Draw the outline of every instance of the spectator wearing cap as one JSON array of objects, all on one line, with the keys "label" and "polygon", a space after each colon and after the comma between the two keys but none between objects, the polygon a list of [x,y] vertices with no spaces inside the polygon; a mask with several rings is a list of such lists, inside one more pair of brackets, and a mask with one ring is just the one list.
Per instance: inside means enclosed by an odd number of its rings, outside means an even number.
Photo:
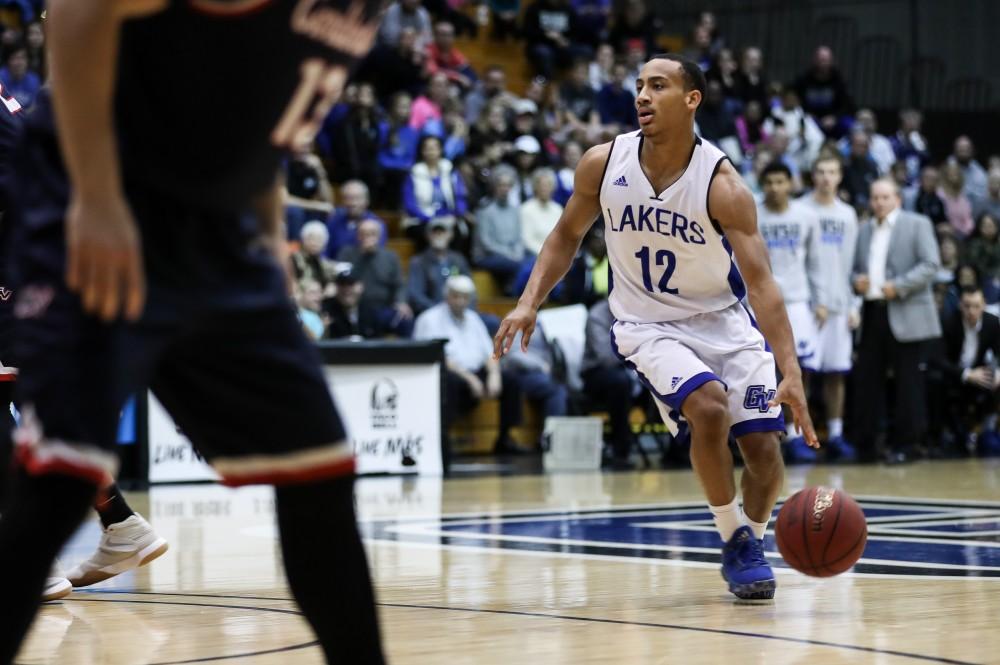
[{"label": "spectator wearing cap", "polygon": [[511,195],[512,202],[519,205],[533,196],[533,175],[540,161],[541,145],[536,137],[529,135],[521,135],[514,141],[514,163],[517,173],[517,180]]},{"label": "spectator wearing cap", "polygon": [[362,220],[357,231],[358,245],[344,247],[338,256],[338,261],[351,264],[351,273],[364,285],[361,301],[372,308],[375,313],[380,330],[402,337],[409,337],[412,332],[413,313],[407,302],[407,293],[399,257],[389,249],[380,246],[379,242],[382,232],[382,225],[373,220]]},{"label": "spectator wearing cap", "polygon": [[835,64],[834,55],[829,46],[821,46],[816,49],[811,67],[798,78],[793,85],[801,100],[804,109],[815,118],[827,136],[833,138],[838,138],[844,135],[851,124],[853,105],[844,77]]},{"label": "spectator wearing cap", "polygon": [[925,215],[936,225],[947,222],[947,218],[944,203],[938,194],[940,175],[936,167],[928,165],[921,169],[919,183],[905,194],[904,209]]},{"label": "spectator wearing cap", "polygon": [[470,125],[476,123],[480,118],[484,110],[495,105],[499,106],[505,114],[512,112],[517,100],[516,96],[507,90],[507,83],[506,74],[502,66],[493,64],[486,69],[482,78],[464,99],[465,109],[465,119]]},{"label": "spectator wearing cap", "polygon": [[548,79],[552,78],[558,68],[564,68],[572,63],[576,57],[590,57],[590,49],[579,43],[578,15],[567,0],[535,0],[526,9],[522,21],[527,57],[538,73]]},{"label": "spectator wearing cap", "polygon": [[369,190],[366,184],[359,180],[351,180],[342,185],[341,190],[342,206],[334,209],[326,222],[326,228],[329,233],[329,241],[326,246],[325,255],[332,260],[337,257],[343,247],[358,244],[357,235],[360,223],[365,220],[372,220],[378,223],[382,229],[379,244],[384,247],[388,238],[387,226],[384,221],[369,209],[370,197]]},{"label": "spectator wearing cap", "polygon": [[905,163],[907,170],[907,178],[909,183],[914,183],[918,178],[921,170],[928,162],[930,158],[928,147],[928,142],[921,132],[922,116],[921,112],[915,109],[902,109],[899,114],[899,129],[890,140],[897,160]]},{"label": "spectator wearing cap", "polygon": [[479,268],[489,271],[506,292],[510,293],[512,281],[520,268],[524,258],[524,249],[521,233],[519,208],[510,203],[509,195],[514,183],[514,172],[508,167],[494,171],[492,194],[478,210],[473,247],[473,262]]},{"label": "spectator wearing cap", "polygon": [[387,208],[398,208],[401,199],[402,185],[416,161],[418,144],[420,136],[419,132],[408,124],[413,100],[407,92],[398,92],[392,98],[388,117],[380,123],[379,129],[380,133],[377,159],[381,177],[378,192],[379,202]]},{"label": "spectator wearing cap", "polygon": [[618,63],[613,66],[612,81],[605,85],[597,94],[596,103],[600,121],[603,125],[609,126],[616,134],[637,128],[637,117],[634,91],[624,88],[628,72],[624,63]]},{"label": "spectator wearing cap", "polygon": [[443,145],[441,139],[432,135],[425,135],[417,146],[420,159],[411,170],[403,185],[403,204],[407,217],[404,221],[407,234],[421,246],[426,238],[426,228],[431,221],[440,221],[452,228],[459,217],[464,217],[467,211],[467,204],[464,182],[449,160],[443,158]]},{"label": "spectator wearing cap", "polygon": [[443,73],[447,76],[449,81],[457,85],[464,91],[469,90],[477,79],[476,75],[468,59],[455,45],[455,27],[447,21],[439,21],[434,28],[434,40],[427,46],[428,64],[428,69],[432,76],[439,72]]},{"label": "spectator wearing cap", "polygon": [[471,275],[470,265],[462,254],[449,249],[453,236],[453,222],[443,219],[433,219],[426,225],[427,249],[411,258],[409,269],[408,291],[409,301],[414,312],[418,314],[441,302],[444,292],[444,285],[448,278],[457,275]]},{"label": "spectator wearing cap", "polygon": [[556,174],[557,183],[553,199],[561,205],[565,206],[574,190],[575,172],[583,153],[581,144],[572,140],[564,143],[561,154],[561,167]]},{"label": "spectator wearing cap", "polygon": [[564,209],[552,199],[555,189],[555,174],[551,169],[542,168],[535,171],[532,176],[533,196],[520,205],[520,216],[522,239],[525,249],[533,256],[537,256],[540,252],[544,241],[554,228]]},{"label": "spectator wearing cap", "polygon": [[[444,301],[433,305],[417,317],[413,338],[420,340],[445,339],[445,404],[444,431],[448,432],[457,419],[472,410],[482,398],[499,398],[503,385],[499,362],[493,357],[493,344],[484,322],[471,308],[475,293],[475,285],[470,277],[463,275],[452,275],[443,283]],[[443,454],[446,470],[450,459],[450,447],[446,434]]]},{"label": "spectator wearing cap", "polygon": [[937,193],[944,206],[944,210],[951,232],[962,240],[971,234],[974,228],[974,221],[972,215],[972,206],[965,189],[964,174],[960,165],[955,161],[948,161],[942,168],[941,181]]},{"label": "spectator wearing cap", "polygon": [[965,194],[971,199],[984,198],[987,193],[987,184],[988,178],[987,173],[983,167],[975,158],[975,146],[969,137],[964,134],[955,139],[952,156],[948,159],[957,163],[961,169],[964,183]]},{"label": "spectator wearing cap", "polygon": [[311,340],[316,341],[323,339],[326,334],[326,324],[322,310],[322,305],[324,298],[324,290],[318,281],[307,279],[300,282],[296,291],[296,298],[298,302],[298,314],[304,330]]},{"label": "spectator wearing cap", "polygon": [[989,214],[994,220],[1000,220],[1000,169],[994,168],[989,171],[987,185],[987,193],[986,197],[978,198],[973,200],[973,204],[974,214],[977,219],[984,214]]},{"label": "spectator wearing cap", "polygon": [[513,137],[526,135],[535,137],[540,143],[547,135],[544,129],[545,120],[537,102],[531,99],[526,98],[517,101],[514,106]]},{"label": "spectator wearing cap", "polygon": [[335,264],[324,255],[328,244],[329,234],[326,226],[323,222],[311,221],[303,226],[301,234],[301,248],[291,255],[293,273],[297,283],[301,284],[307,281],[319,283],[321,290],[321,296],[326,297],[332,295],[334,291],[334,282],[337,272]]},{"label": "spectator wearing cap", "polygon": [[377,313],[370,303],[361,301],[365,286],[350,269],[338,274],[335,281],[336,287],[336,295],[323,304],[328,320],[326,337],[331,339],[350,338],[373,338],[381,336]]},{"label": "spectator wearing cap", "polygon": [[378,39],[380,43],[392,47],[396,46],[404,29],[411,28],[417,36],[417,48],[423,50],[432,40],[432,22],[430,14],[421,4],[421,0],[398,0],[390,5],[382,18],[379,30]]}]

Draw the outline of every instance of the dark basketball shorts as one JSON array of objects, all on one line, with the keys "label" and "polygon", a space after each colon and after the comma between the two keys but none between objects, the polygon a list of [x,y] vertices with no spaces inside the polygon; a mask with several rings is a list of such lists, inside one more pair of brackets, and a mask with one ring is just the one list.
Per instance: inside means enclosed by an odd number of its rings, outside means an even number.
[{"label": "dark basketball shorts", "polygon": [[105,324],[83,312],[79,298],[66,288],[62,204],[26,205],[16,245],[15,354],[21,366],[16,395],[24,417],[15,437],[18,458],[31,473],[66,473],[103,484],[117,472],[117,458],[114,452],[119,413],[127,397],[149,387],[200,452],[230,485],[301,483],[354,472],[354,458],[322,372],[319,354],[302,330],[275,259],[255,241],[255,220],[249,216],[190,211],[159,197],[129,195],[142,235],[147,283],[146,307],[139,322]]}]

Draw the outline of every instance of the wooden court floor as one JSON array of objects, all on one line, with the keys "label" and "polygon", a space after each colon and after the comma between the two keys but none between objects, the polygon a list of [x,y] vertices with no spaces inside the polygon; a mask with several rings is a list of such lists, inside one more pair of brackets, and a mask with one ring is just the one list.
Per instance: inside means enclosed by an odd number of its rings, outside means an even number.
[{"label": "wooden court floor", "polygon": [[[774,603],[741,606],[726,592],[718,570],[718,546],[690,471],[427,479],[371,478],[359,482],[358,501],[376,582],[388,654],[395,665],[792,664],[1000,663],[1000,460],[921,463],[902,467],[818,467],[789,470],[787,492],[815,484],[834,485],[860,498],[870,522],[870,543],[854,573],[818,581],[779,567],[779,590]],[[156,488],[131,498],[172,546],[170,552],[150,566],[44,606],[18,664],[246,663],[250,665],[316,663],[322,661],[282,579],[270,491],[263,487],[233,491],[210,485]],[[61,558],[66,566],[89,553],[99,537],[96,519],[82,528]],[[780,564],[771,538],[766,542],[773,561]]]}]

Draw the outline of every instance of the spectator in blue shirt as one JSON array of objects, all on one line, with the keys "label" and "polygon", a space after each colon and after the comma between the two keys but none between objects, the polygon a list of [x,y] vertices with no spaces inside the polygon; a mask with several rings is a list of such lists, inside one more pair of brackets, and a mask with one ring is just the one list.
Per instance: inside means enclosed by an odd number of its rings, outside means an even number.
[{"label": "spectator in blue shirt", "polygon": [[449,160],[443,158],[443,148],[441,138],[429,135],[421,138],[418,149],[420,161],[415,164],[403,185],[403,202],[407,218],[404,222],[407,234],[421,246],[425,245],[426,229],[431,221],[442,221],[447,227],[453,227],[457,220],[464,217],[467,211],[466,191],[462,178]]},{"label": "spectator in blue shirt", "polygon": [[381,186],[378,192],[380,202],[388,208],[398,208],[403,183],[416,161],[420,131],[409,125],[412,103],[412,97],[407,92],[399,92],[392,96],[388,117],[381,122],[379,129],[379,145],[377,158],[381,173]]},{"label": "spectator in blue shirt", "polygon": [[326,226],[329,233],[329,240],[325,254],[330,259],[337,257],[343,247],[358,245],[357,231],[362,221],[372,220],[378,223],[382,229],[378,246],[385,246],[388,236],[387,227],[384,221],[369,210],[370,197],[368,187],[361,180],[351,180],[342,185],[341,192],[342,206],[333,210],[326,222]]},{"label": "spectator in blue shirt", "polygon": [[634,93],[623,86],[629,73],[624,63],[618,63],[612,67],[612,80],[601,89],[597,96],[597,107],[602,124],[615,126],[617,132],[623,132],[637,127],[637,116]]},{"label": "spectator in blue shirt", "polygon": [[23,107],[29,107],[33,103],[35,96],[41,87],[42,83],[40,77],[35,73],[28,70],[29,61],[27,47],[20,45],[13,48],[9,53],[6,60],[6,65],[0,69],[0,81],[8,94],[12,95]]}]

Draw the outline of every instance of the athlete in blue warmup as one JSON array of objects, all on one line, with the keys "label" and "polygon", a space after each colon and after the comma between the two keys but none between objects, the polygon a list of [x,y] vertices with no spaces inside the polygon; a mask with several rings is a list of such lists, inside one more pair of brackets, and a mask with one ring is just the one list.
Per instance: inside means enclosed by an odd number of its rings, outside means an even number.
[{"label": "athlete in blue warmup", "polygon": [[[766,249],[759,233],[753,197],[722,152],[693,133],[694,116],[704,94],[705,79],[697,64],[673,55],[656,56],[643,67],[636,83],[639,129],[588,150],[577,168],[573,193],[558,224],[547,239],[517,307],[503,321],[495,339],[495,355],[507,354],[518,331],[525,346],[535,326],[537,308],[567,271],[583,237],[599,214],[604,214],[606,243],[613,276],[609,302],[614,319],[610,341],[622,360],[635,369],[656,400],[667,425],[687,425],[692,433],[691,458],[724,544],[722,572],[731,592],[743,599],[772,599],[777,584],[763,553],[763,535],[784,479],[779,434],[785,430],[779,404],[788,404],[809,446],[818,446],[805,401],[800,369],[781,294],[770,272]],[[746,464],[741,480],[742,509],[737,496],[728,437],[736,438]],[[759,327],[743,303],[745,295],[759,318]],[[775,357],[784,379],[777,385]]]},{"label": "athlete in blue warmup", "polygon": [[383,664],[372,589],[353,508],[353,456],[321,370],[319,357],[297,320],[284,278],[279,167],[286,150],[309,143],[344,85],[351,65],[368,51],[377,29],[381,2],[369,0],[49,0],[48,19],[52,89],[26,114],[14,178],[15,352],[21,367],[17,390],[23,418],[15,438],[19,468],[8,509],[0,523],[0,570],[7,571],[0,629],[0,665],[11,662],[31,624],[50,565],[118,464],[114,452],[118,415],[127,396],[148,386],[228,484],[273,483],[287,579],[329,662],[360,665]]}]

